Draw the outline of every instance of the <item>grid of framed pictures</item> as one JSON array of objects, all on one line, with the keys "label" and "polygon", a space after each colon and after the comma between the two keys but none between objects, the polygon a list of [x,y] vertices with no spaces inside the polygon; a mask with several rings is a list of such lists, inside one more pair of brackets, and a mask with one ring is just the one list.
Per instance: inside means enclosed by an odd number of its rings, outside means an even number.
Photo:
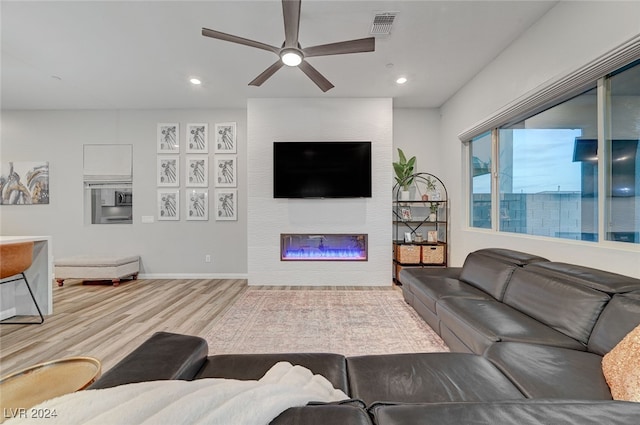
[{"label": "grid of framed pictures", "polygon": [[[180,186],[184,186],[184,211],[186,220],[205,221],[209,220],[209,125],[205,123],[187,123],[184,140],[184,155],[181,159],[180,123],[158,123],[156,141],[157,163],[156,171],[157,191],[157,220],[176,221],[180,220],[181,197]],[[213,137],[214,141],[213,169],[214,191],[215,219],[221,221],[237,220],[237,188],[237,143],[235,122],[216,123]]]}]

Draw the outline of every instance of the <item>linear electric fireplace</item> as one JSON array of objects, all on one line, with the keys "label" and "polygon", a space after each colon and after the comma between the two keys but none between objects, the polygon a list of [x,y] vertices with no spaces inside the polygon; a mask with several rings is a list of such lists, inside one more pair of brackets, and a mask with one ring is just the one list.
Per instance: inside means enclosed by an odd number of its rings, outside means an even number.
[{"label": "linear electric fireplace", "polygon": [[319,234],[281,234],[281,261],[368,261],[368,253],[367,234]]}]

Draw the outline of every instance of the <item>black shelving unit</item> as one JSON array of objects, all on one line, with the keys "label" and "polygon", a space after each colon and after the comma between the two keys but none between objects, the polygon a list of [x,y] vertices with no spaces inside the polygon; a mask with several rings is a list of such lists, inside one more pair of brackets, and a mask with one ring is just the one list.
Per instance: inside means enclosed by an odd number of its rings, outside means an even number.
[{"label": "black shelving unit", "polygon": [[408,193],[403,193],[403,184],[395,184],[393,191],[394,198],[392,211],[393,237],[393,276],[394,282],[399,283],[397,278],[402,267],[446,267],[448,263],[449,203],[446,187],[438,177],[429,173],[416,173],[405,180],[409,189]]}]

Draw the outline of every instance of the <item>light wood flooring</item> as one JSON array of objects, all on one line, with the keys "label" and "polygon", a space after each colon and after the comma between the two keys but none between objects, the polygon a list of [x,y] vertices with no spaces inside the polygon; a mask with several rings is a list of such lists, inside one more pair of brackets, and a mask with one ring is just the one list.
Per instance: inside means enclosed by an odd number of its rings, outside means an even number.
[{"label": "light wood flooring", "polygon": [[54,314],[46,317],[42,325],[0,325],[0,376],[38,363],[71,356],[92,356],[102,361],[102,370],[106,371],[156,331],[165,331],[202,336],[247,287],[246,280],[177,280],[146,280],[124,281],[117,288],[110,285],[84,285],[78,281],[67,280],[62,288],[54,284],[53,293]]},{"label": "light wood flooring", "polygon": [[[212,326],[243,292],[248,288],[246,280],[181,280],[183,279],[123,281],[117,288],[110,285],[84,285],[78,281],[66,280],[63,287],[53,286],[54,315],[46,316],[43,325],[0,325],[0,376],[43,362],[71,356],[90,356],[101,360],[103,372],[110,368],[155,332],[164,331],[194,335],[205,336]],[[357,290],[382,289],[366,287],[302,287],[280,286],[276,287],[251,287],[259,289]]]}]

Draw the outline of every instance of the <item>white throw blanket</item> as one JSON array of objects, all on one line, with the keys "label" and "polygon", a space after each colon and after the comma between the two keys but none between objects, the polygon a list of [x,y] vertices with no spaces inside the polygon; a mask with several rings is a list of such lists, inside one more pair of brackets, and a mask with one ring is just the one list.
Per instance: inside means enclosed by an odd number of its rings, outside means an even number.
[{"label": "white throw blanket", "polygon": [[[175,424],[266,425],[287,408],[306,405],[309,401],[329,402],[343,400],[348,398],[344,392],[335,389],[327,379],[319,375],[314,375],[308,369],[285,362],[275,364],[259,381],[244,381],[225,379],[203,379],[192,381],[154,381],[123,385],[111,388],[76,392],[44,402],[27,411],[27,419],[16,418],[6,421],[5,425],[30,424],[63,425],[86,424],[104,425],[109,424],[125,425],[134,424]],[[31,417],[31,411],[46,409],[56,412],[55,418],[45,419]]]}]

